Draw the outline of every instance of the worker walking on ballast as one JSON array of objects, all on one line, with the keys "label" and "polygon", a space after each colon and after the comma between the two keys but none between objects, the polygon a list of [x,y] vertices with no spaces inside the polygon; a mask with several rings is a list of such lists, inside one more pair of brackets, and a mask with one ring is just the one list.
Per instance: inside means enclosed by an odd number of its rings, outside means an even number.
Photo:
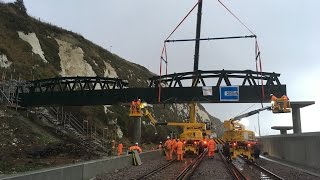
[{"label": "worker walking on ballast", "polygon": [[213,158],[215,153],[216,145],[216,144],[214,140],[213,136],[211,136],[209,141],[208,144],[208,156],[209,158]]},{"label": "worker walking on ballast", "polygon": [[172,151],[173,153],[172,148],[173,148],[172,145],[172,141],[171,141],[169,136],[168,136],[166,141],[164,145],[166,156],[166,160],[168,161],[172,160]]},{"label": "worker walking on ballast", "polygon": [[118,156],[122,156],[121,155],[123,151],[123,144],[121,143],[119,143],[117,147],[117,152]]},{"label": "worker walking on ballast", "polygon": [[183,161],[183,143],[178,139],[177,138],[178,142],[176,143],[176,147],[177,159],[179,161]]}]

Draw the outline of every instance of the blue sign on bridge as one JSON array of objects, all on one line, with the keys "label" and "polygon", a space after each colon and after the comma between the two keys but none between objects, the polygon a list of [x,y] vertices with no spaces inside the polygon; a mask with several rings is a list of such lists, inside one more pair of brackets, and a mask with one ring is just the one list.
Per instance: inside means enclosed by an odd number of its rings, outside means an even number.
[{"label": "blue sign on bridge", "polygon": [[239,86],[220,86],[220,101],[239,101]]}]

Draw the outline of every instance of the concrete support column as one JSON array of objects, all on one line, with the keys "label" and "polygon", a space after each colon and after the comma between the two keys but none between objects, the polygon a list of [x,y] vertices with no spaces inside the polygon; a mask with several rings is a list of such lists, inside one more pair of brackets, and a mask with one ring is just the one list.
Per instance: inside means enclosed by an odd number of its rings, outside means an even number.
[{"label": "concrete support column", "polygon": [[272,126],[271,129],[280,130],[280,134],[287,134],[287,130],[291,130],[294,128],[291,126]]},{"label": "concrete support column", "polygon": [[287,130],[280,130],[280,134],[287,134]]},{"label": "concrete support column", "polygon": [[134,144],[136,142],[140,143],[141,141],[141,117],[137,118],[133,118],[133,140]]},{"label": "concrete support column", "polygon": [[293,131],[293,133],[300,133],[302,132],[301,127],[300,109],[301,108],[302,108],[316,103],[314,102],[316,101],[293,101],[289,104],[291,104],[292,112]]},{"label": "concrete support column", "polygon": [[303,132],[301,130],[301,126],[300,111],[300,107],[292,107],[292,113],[293,129],[293,133],[299,133]]}]

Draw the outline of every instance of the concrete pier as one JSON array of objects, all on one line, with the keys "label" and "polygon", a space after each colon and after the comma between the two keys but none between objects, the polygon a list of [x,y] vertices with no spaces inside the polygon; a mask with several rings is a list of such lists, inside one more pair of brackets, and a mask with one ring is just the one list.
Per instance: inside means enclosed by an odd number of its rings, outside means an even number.
[{"label": "concrete pier", "polygon": [[133,143],[138,142],[140,145],[141,139],[141,117],[135,117],[131,119],[132,123],[131,122],[132,126],[128,127],[130,129],[131,133],[132,141]]},{"label": "concrete pier", "polygon": [[316,103],[314,102],[316,101],[294,101],[290,103],[292,110],[292,115],[293,129],[293,133],[301,133],[301,125],[300,108],[302,108]]},{"label": "concrete pier", "polygon": [[287,130],[291,130],[294,128],[291,126],[272,126],[271,129],[280,130],[280,134],[287,134]]}]

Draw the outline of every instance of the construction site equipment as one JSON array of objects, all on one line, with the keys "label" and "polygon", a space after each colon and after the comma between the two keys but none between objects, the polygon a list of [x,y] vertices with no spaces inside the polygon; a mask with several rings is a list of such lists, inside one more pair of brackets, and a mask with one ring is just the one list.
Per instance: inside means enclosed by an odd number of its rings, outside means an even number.
[{"label": "construction site equipment", "polygon": [[255,132],[245,129],[244,125],[239,122],[242,118],[251,116],[265,110],[272,110],[273,113],[287,113],[291,112],[290,106],[290,102],[286,96],[282,96],[281,98],[277,98],[274,96],[272,96],[272,106],[265,107],[242,114],[228,120],[224,120],[224,126],[225,130],[222,139],[227,143],[229,143],[230,147],[231,158],[234,159],[238,156],[241,155],[245,156],[248,160],[253,160],[258,157],[260,152],[255,136]]},{"label": "construction site equipment", "polygon": [[274,113],[287,113],[291,112],[291,107],[290,102],[287,96],[285,95],[284,95],[279,98],[275,97],[277,96],[271,95],[272,96],[271,99],[271,103],[272,107],[271,105],[272,111]]},{"label": "construction site equipment", "polygon": [[181,133],[179,138],[184,144],[184,152],[188,154],[195,154],[197,155],[202,152],[206,144],[206,140],[211,134],[211,130],[207,129],[207,124],[205,123],[200,123],[195,121],[195,105],[191,107],[190,116],[190,122],[158,122],[149,111],[145,108],[148,105],[145,103],[140,103],[139,108],[134,102],[134,105],[131,105],[130,110],[129,116],[132,117],[140,117],[144,116],[148,117],[151,123],[155,126],[159,125],[174,126],[179,126],[183,128],[183,132]]}]

